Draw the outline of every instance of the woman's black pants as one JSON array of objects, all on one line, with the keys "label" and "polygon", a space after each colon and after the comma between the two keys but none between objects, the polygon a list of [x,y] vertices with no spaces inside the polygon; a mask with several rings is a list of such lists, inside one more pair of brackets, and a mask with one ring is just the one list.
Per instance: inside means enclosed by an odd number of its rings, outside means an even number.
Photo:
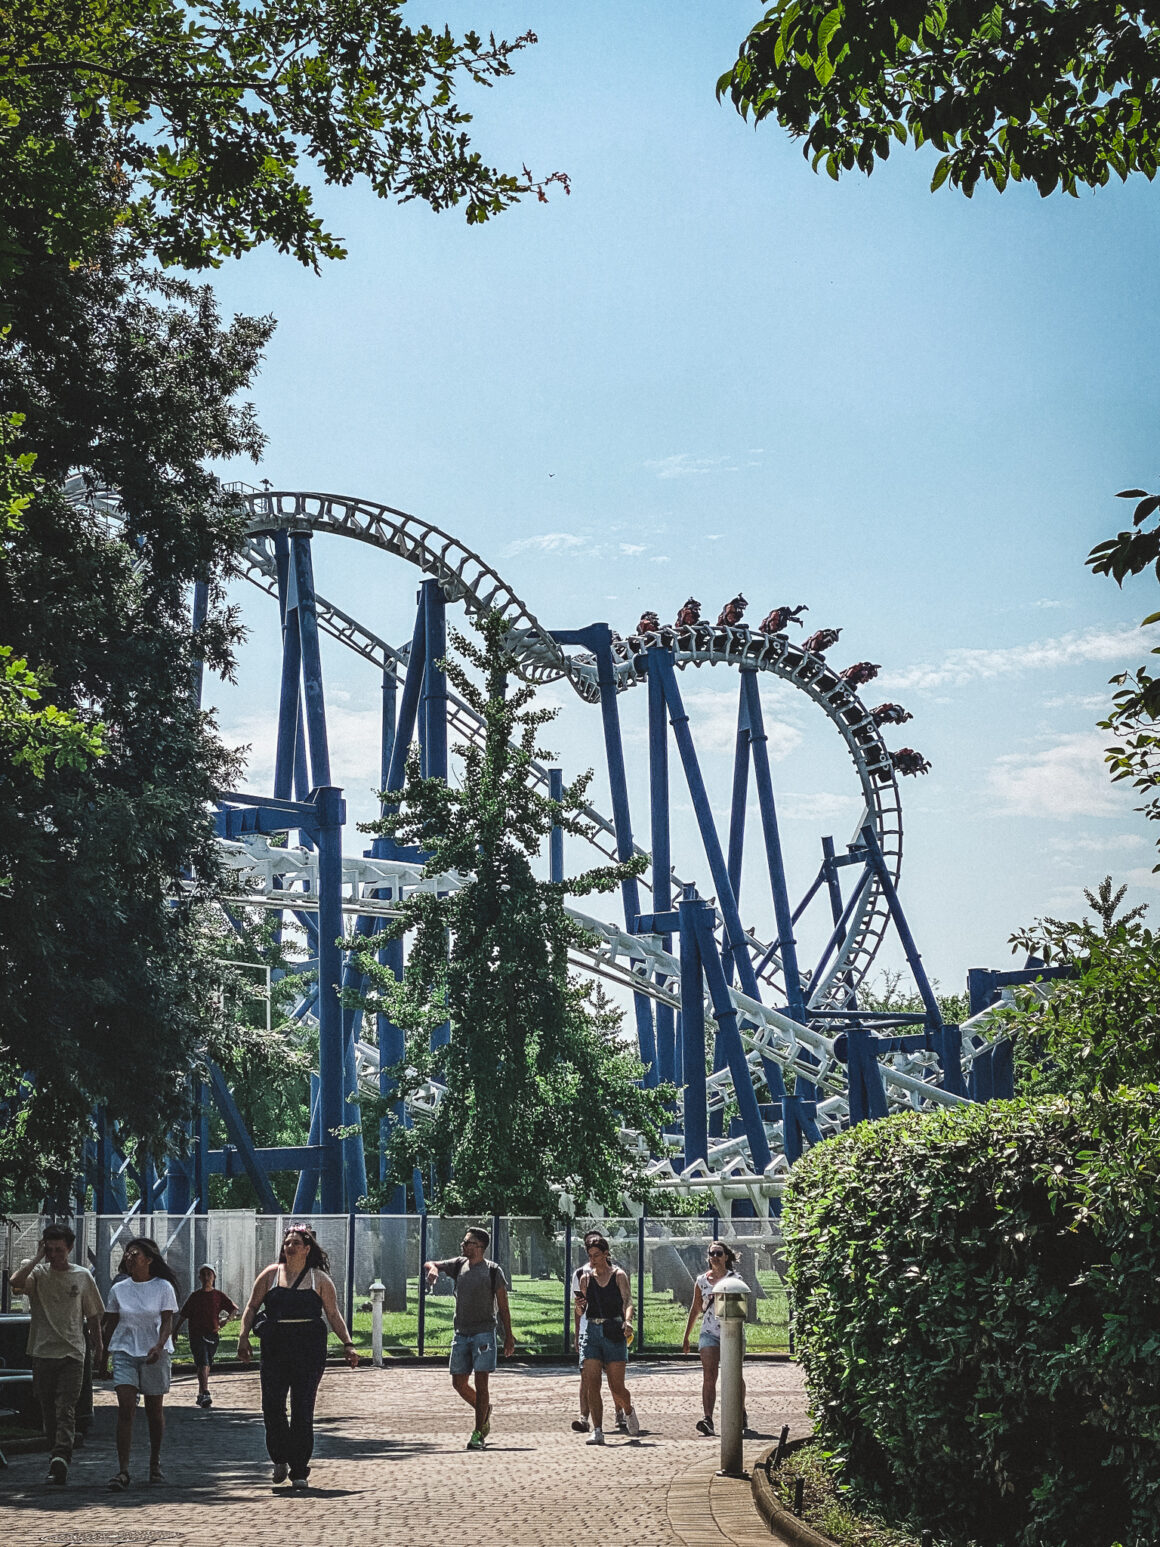
[{"label": "woman's black pants", "polygon": [[[326,1338],[324,1329],[321,1336],[287,1336],[288,1329],[272,1330],[262,1341],[260,1372],[263,1415],[268,1453],[274,1464],[288,1464],[290,1479],[307,1478],[313,1447],[313,1416],[317,1390],[325,1368]],[[287,1397],[291,1406],[287,1420]]]}]

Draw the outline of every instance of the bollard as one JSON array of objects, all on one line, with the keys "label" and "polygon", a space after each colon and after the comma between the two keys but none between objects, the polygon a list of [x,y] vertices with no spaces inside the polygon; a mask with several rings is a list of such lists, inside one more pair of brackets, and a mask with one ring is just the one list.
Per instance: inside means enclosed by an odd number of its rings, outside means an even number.
[{"label": "bollard", "polygon": [[720,1374],[721,1398],[721,1476],[746,1477],[743,1463],[743,1375],[744,1333],[749,1287],[737,1274],[728,1274],[713,1286],[714,1308],[721,1325]]},{"label": "bollard", "polygon": [[383,1363],[383,1315],[385,1291],[386,1286],[377,1277],[370,1287],[372,1302],[372,1355],[374,1367],[381,1368]]},{"label": "bollard", "polygon": [[804,1478],[799,1476],[795,1479],[794,1490],[794,1496],[793,1511],[794,1515],[800,1517],[802,1514],[804,1498]]}]

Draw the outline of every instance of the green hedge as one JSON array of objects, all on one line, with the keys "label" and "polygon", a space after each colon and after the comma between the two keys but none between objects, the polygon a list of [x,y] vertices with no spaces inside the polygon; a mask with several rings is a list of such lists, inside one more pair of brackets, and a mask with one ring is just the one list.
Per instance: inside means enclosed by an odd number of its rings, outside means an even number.
[{"label": "green hedge", "polygon": [[840,1457],[856,1493],[953,1541],[1017,1547],[1110,1547],[1114,1542],[1160,1544],[1160,1101],[1154,1089],[1079,1103],[994,1103],[864,1124],[814,1149],[794,1169],[783,1213],[797,1336],[821,1437]]}]

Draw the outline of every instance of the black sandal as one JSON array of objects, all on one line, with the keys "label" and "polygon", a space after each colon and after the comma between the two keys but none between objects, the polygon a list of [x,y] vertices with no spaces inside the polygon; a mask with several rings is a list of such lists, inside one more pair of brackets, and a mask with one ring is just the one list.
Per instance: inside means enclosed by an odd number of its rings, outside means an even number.
[{"label": "black sandal", "polygon": [[130,1485],[130,1476],[126,1471],[122,1470],[110,1479],[107,1485],[108,1491],[126,1491]]}]

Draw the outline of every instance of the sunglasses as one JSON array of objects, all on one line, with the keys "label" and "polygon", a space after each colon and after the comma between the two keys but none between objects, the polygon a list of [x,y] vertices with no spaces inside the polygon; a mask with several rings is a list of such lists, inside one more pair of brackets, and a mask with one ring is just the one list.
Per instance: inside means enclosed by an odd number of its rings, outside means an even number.
[{"label": "sunglasses", "polygon": [[710,1250],[707,1255],[711,1258],[724,1258],[726,1254],[724,1251],[718,1250]]}]

